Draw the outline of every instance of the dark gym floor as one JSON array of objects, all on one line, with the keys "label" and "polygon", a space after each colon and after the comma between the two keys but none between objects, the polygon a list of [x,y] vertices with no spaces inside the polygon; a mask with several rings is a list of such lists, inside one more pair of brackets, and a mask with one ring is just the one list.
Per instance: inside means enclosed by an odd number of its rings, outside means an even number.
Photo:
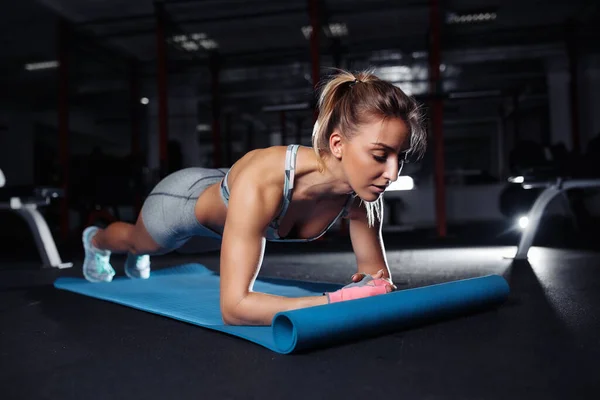
[{"label": "dark gym floor", "polygon": [[[510,299],[498,309],[297,355],[280,355],[241,339],[144,312],[54,289],[51,284],[58,276],[80,276],[82,253],[76,246],[62,249],[64,259],[75,262],[75,267],[67,270],[40,270],[37,254],[29,241],[4,238],[0,259],[0,359],[2,363],[0,387],[1,399],[254,399],[275,398],[296,399],[373,398],[433,399],[598,399],[600,390],[600,255],[591,248],[571,246],[564,231],[556,227],[531,252],[530,262],[515,264],[502,257],[514,252],[518,237],[501,226],[451,228],[449,240],[432,240],[432,232],[411,232],[385,235],[388,258],[396,284],[402,289],[494,273],[504,275],[511,287]],[[345,283],[354,271],[354,261],[347,238],[331,239],[303,245],[269,245],[261,275]],[[217,253],[201,255],[170,255],[153,258],[154,270],[188,262],[199,262],[213,269],[219,268]],[[121,275],[123,257],[113,256],[113,265]]]}]

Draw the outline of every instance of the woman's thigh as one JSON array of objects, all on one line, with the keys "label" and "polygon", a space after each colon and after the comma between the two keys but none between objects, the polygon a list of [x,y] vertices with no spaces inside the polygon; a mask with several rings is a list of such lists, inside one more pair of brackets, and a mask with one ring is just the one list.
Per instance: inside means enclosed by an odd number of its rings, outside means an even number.
[{"label": "woman's thigh", "polygon": [[158,243],[148,231],[144,223],[142,214],[140,213],[137,220],[132,234],[133,246],[136,254],[141,254],[156,255],[165,254],[173,250]]},{"label": "woman's thigh", "polygon": [[[198,236],[205,237],[212,243],[220,240],[220,236],[200,224],[196,218],[194,208],[198,197],[209,185],[218,182],[223,172],[200,168],[191,168],[179,171],[166,177],[153,189],[144,202],[136,228],[139,226],[140,245],[145,247],[154,244],[158,247],[156,251],[166,252],[178,249],[191,239]],[[213,248],[214,244],[208,247]]]}]

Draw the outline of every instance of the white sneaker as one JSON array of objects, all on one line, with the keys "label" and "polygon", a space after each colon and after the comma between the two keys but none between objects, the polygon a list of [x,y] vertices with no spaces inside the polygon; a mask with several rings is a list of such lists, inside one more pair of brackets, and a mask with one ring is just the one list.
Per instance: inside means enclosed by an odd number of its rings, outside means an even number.
[{"label": "white sneaker", "polygon": [[82,236],[83,246],[84,244],[85,257],[83,265],[83,274],[86,280],[96,283],[99,282],[111,282],[115,274],[115,272],[110,263],[110,258],[111,252],[107,250],[101,250],[92,246],[91,239],[98,230],[98,228],[93,226],[85,229]]},{"label": "white sneaker", "polygon": [[137,256],[130,254],[128,254],[125,264],[125,273],[129,278],[136,279],[148,279],[150,276],[150,259],[148,255],[143,255]]}]

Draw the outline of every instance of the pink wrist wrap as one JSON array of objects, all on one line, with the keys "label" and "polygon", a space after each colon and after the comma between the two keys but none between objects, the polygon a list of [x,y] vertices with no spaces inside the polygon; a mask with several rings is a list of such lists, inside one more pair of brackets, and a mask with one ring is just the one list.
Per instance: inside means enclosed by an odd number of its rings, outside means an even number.
[{"label": "pink wrist wrap", "polygon": [[364,279],[360,282],[351,284],[334,292],[326,293],[329,303],[333,303],[338,302],[368,297],[387,293],[386,285],[391,285],[389,281],[382,279],[376,279],[366,280]]}]

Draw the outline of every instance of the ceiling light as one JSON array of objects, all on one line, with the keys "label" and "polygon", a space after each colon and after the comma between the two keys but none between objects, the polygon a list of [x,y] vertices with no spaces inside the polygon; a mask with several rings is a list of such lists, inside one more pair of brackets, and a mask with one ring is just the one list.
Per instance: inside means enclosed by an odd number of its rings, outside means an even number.
[{"label": "ceiling light", "polygon": [[307,41],[310,37],[312,32],[312,26],[303,26],[301,29],[302,32],[306,40],[307,38]]},{"label": "ceiling light", "polygon": [[180,44],[182,45],[182,46],[185,50],[190,51],[197,51],[199,48],[198,44],[192,41],[186,41]]},{"label": "ceiling light", "polygon": [[333,23],[328,26],[330,34],[333,37],[340,37],[345,36],[348,34],[348,30],[346,25],[342,23]]},{"label": "ceiling light", "polygon": [[[330,23],[329,25],[322,27],[326,37],[342,37],[348,35],[348,29],[346,23]],[[301,29],[303,36],[308,40],[312,33],[312,26],[303,26]]]},{"label": "ceiling light", "polygon": [[191,35],[191,38],[194,40],[200,40],[207,39],[207,35],[204,33],[195,33]]},{"label": "ceiling light", "polygon": [[201,49],[207,50],[211,50],[219,47],[217,42],[214,40],[209,38],[207,34],[203,33],[194,33],[190,35],[181,34],[183,35],[175,35],[171,38],[173,42],[185,50],[191,52],[199,51]]},{"label": "ceiling light", "polygon": [[218,46],[217,42],[211,39],[207,39],[203,40],[200,40],[199,43],[203,48],[208,50],[216,48],[218,48]]},{"label": "ceiling light", "polygon": [[25,69],[29,71],[40,70],[46,69],[57,68],[59,65],[58,61],[52,60],[54,61],[48,61],[33,63],[29,63],[25,65]]},{"label": "ceiling light", "polygon": [[303,110],[308,109],[310,105],[308,102],[303,102],[305,103],[287,104],[277,105],[265,106],[261,109],[265,112],[280,111]]},{"label": "ceiling light", "polygon": [[446,22],[450,24],[480,23],[492,21],[496,19],[497,15],[495,12],[488,12],[470,13],[460,14],[451,12],[447,14]]}]

